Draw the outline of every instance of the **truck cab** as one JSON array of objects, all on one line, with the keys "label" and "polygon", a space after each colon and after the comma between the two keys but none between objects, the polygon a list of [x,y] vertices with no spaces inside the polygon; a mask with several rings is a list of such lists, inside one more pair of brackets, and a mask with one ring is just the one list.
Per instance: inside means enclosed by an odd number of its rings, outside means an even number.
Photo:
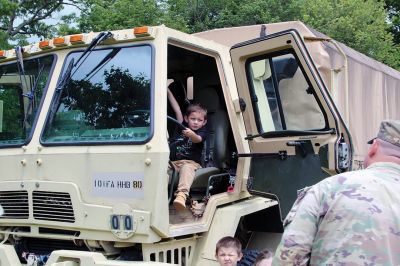
[{"label": "truck cab", "polygon": [[[275,248],[283,229],[282,222],[296,198],[297,190],[315,183],[330,175],[350,170],[352,148],[349,134],[299,34],[294,29],[241,42],[231,47],[162,26],[157,26],[59,37],[16,49],[0,52],[0,233],[0,264],[9,265],[87,265],[139,265],[153,262],[183,265],[216,265],[214,246],[220,237],[230,235],[238,237],[247,249]],[[208,136],[203,153],[202,168],[197,171],[186,210],[177,212],[171,204],[179,173],[171,169],[169,141],[176,131],[181,130],[167,99],[167,79],[175,80],[169,87],[183,111],[189,103],[200,103],[208,110]]]}]

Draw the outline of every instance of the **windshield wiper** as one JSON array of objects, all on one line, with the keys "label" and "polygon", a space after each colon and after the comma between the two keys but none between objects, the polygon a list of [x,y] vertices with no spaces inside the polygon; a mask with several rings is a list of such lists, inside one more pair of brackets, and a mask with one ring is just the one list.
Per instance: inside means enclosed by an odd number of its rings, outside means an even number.
[{"label": "windshield wiper", "polygon": [[[29,88],[26,76],[24,67],[23,54],[23,49],[20,45],[15,47],[16,61],[17,67],[20,80],[20,81],[22,92],[24,91],[24,88],[27,89]],[[25,131],[26,127],[27,119],[29,110],[33,100],[32,89],[30,92],[26,93],[27,94],[22,93],[22,96],[27,97],[29,100],[29,104],[24,115],[24,119],[23,122],[22,127]]]},{"label": "windshield wiper", "polygon": [[50,118],[49,122],[51,125],[54,115],[52,115],[56,112],[59,106],[61,97],[61,93],[63,89],[69,81],[71,77],[71,72],[73,68],[74,64],[74,58],[72,58],[67,67],[63,75],[56,86],[55,90],[55,94],[53,104],[51,105],[50,112]]},{"label": "windshield wiper", "polygon": [[121,49],[122,48],[115,48],[104,57],[91,71],[86,74],[84,80],[88,80],[90,79],[105,65],[118,54]]},{"label": "windshield wiper", "polygon": [[59,81],[56,86],[56,92],[61,91],[67,84],[72,76],[71,73],[74,66],[74,58],[72,58],[67,67],[63,75]]},{"label": "windshield wiper", "polygon": [[[86,48],[74,64],[74,59],[71,60],[62,77],[59,81],[56,87],[56,93],[62,91],[64,87],[68,84],[69,81],[79,68],[82,64],[88,57],[97,45],[109,38],[113,36],[111,32],[102,32],[94,39],[93,39],[89,46]],[[81,63],[78,65],[79,61]],[[72,73],[73,69],[75,71]]]},{"label": "windshield wiper", "polygon": [[[84,51],[73,66],[75,69],[71,76],[73,76],[75,73],[86,59],[94,49],[94,48],[102,42],[109,38],[113,36],[114,35],[110,32],[102,32],[95,38],[94,38],[90,44]],[[81,63],[78,65],[79,61]]]},{"label": "windshield wiper", "polygon": [[[67,67],[63,75],[56,85],[54,101],[50,109],[50,119],[48,124],[51,124],[54,116],[60,104],[61,95],[63,90],[69,82],[73,76],[82,64],[88,57],[97,45],[114,35],[110,32],[102,32],[93,39],[89,46],[85,49],[81,55],[76,61],[72,58]],[[78,65],[79,61],[81,63]],[[72,73],[73,69],[75,71]]]},{"label": "windshield wiper", "polygon": [[29,104],[26,110],[24,117],[24,122],[23,127],[25,130],[29,112],[37,107],[36,102],[35,95],[37,87],[38,87],[39,81],[42,75],[44,69],[44,65],[43,64],[40,68],[36,78],[32,87],[30,91],[26,93],[23,93],[22,96],[27,97],[29,100]]},{"label": "windshield wiper", "polygon": [[17,63],[17,67],[20,79],[21,87],[23,88],[25,84],[25,88],[28,88],[28,86],[25,73],[23,58],[23,50],[21,46],[16,46],[15,49],[16,59]]}]

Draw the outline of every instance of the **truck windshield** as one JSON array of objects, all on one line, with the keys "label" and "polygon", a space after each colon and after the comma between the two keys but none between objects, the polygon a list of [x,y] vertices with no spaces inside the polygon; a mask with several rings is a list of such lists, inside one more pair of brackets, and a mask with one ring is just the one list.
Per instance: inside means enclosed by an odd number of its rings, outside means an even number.
[{"label": "truck windshield", "polygon": [[52,66],[54,60],[54,56],[44,56],[39,58],[24,60],[23,63],[24,72],[19,70],[16,62],[9,64],[0,66],[0,147],[19,145],[26,143],[30,135],[37,116],[39,106],[40,106]]},{"label": "truck windshield", "polygon": [[46,144],[69,145],[76,143],[103,144],[105,142],[110,143],[133,142],[145,142],[151,135],[151,97],[152,51],[151,46],[145,45],[143,46],[110,48],[92,51],[76,68],[68,70],[71,60],[76,61],[81,56],[82,52],[76,52],[69,54],[64,65],[64,72],[62,76],[68,75],[65,85],[57,87],[50,109],[45,128],[41,138],[42,143]]}]

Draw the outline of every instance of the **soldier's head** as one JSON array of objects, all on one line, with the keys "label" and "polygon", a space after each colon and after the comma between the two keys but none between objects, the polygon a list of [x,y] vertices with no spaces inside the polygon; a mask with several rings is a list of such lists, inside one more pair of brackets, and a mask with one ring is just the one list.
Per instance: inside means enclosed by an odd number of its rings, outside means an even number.
[{"label": "soldier's head", "polygon": [[400,121],[396,120],[386,120],[381,122],[380,128],[377,137],[367,142],[371,145],[369,149],[364,162],[364,166],[367,167],[374,162],[378,162],[382,161],[400,163]]},{"label": "soldier's head", "polygon": [[217,242],[216,247],[216,257],[219,264],[222,265],[236,266],[238,262],[242,257],[242,246],[239,240],[233,237],[228,236],[222,238]]}]

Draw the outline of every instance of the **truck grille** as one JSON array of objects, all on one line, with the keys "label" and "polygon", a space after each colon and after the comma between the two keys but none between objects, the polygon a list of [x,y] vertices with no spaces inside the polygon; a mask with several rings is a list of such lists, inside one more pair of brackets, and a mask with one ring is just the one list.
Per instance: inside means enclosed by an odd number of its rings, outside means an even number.
[{"label": "truck grille", "polygon": [[56,192],[33,191],[33,215],[35,219],[73,223],[75,220],[73,208],[70,196],[68,193]]},{"label": "truck grille", "polygon": [[29,210],[28,191],[0,191],[0,204],[4,211],[4,212],[0,219],[27,219],[29,216]]}]

